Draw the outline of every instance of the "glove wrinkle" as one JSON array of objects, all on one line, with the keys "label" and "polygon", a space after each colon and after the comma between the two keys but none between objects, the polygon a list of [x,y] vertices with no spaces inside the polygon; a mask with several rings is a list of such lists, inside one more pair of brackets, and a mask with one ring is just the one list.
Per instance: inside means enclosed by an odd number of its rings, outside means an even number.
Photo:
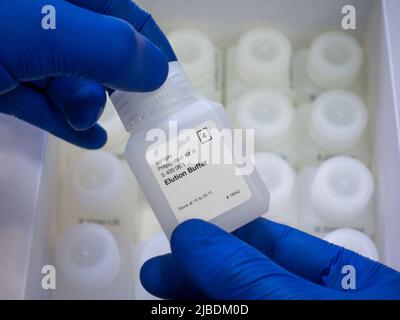
[{"label": "glove wrinkle", "polygon": [[20,82],[13,77],[10,73],[7,68],[2,61],[1,56],[0,58],[0,95],[8,92],[13,90],[18,87],[18,86]]}]

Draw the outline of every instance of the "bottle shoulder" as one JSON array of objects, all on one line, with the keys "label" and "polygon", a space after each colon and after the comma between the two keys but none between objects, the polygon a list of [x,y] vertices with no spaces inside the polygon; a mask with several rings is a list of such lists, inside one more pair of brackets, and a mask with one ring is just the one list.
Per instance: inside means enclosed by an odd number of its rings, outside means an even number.
[{"label": "bottle shoulder", "polygon": [[179,130],[193,127],[205,121],[214,121],[218,127],[221,126],[226,127],[230,125],[229,122],[228,117],[223,107],[218,103],[207,100],[199,100],[191,104],[174,110],[169,110],[169,112],[163,114],[161,113],[146,121],[146,123],[142,123],[141,126],[131,133],[131,137],[140,136],[152,129],[156,129],[167,130],[173,126]]}]

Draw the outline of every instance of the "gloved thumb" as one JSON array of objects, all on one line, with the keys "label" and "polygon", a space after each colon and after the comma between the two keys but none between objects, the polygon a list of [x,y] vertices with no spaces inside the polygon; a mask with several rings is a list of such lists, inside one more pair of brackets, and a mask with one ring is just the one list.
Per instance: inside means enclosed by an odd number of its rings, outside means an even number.
[{"label": "gloved thumb", "polygon": [[171,247],[173,255],[189,281],[199,289],[207,297],[215,299],[322,299],[329,296],[331,290],[308,281],[295,275],[283,268],[254,248],[239,239],[216,226],[201,220],[189,220],[178,226],[171,237]]}]

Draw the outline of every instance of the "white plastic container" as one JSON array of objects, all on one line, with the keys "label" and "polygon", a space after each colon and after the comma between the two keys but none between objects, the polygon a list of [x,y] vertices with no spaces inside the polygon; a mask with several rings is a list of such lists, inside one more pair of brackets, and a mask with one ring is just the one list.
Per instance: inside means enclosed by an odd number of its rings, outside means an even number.
[{"label": "white plastic container", "polygon": [[103,225],[110,229],[115,234],[123,234],[133,240],[135,237],[135,224],[138,213],[137,208],[138,191],[136,186],[132,177],[127,176],[127,172],[124,168],[122,162],[110,153],[103,151],[86,151],[77,156],[67,168],[67,175],[62,187],[62,195],[59,216],[59,230],[63,231],[78,223],[95,223]]},{"label": "white plastic container", "polygon": [[289,99],[283,94],[276,90],[263,87],[258,87],[247,92],[241,96],[237,102],[228,107],[228,110],[235,122],[236,126],[240,128],[254,130],[255,150],[272,152],[276,153],[293,165],[296,163],[296,130],[295,111]]},{"label": "white plastic container", "polygon": [[361,69],[363,61],[363,50],[357,41],[345,32],[327,32],[320,35],[315,39],[311,45],[309,55],[307,62],[307,71],[308,75],[313,82],[324,89],[328,89],[349,88],[356,81]]},{"label": "white plastic container", "polygon": [[53,299],[132,299],[133,295],[132,258],[131,247],[126,241],[118,240],[103,226],[95,224],[85,224],[77,225],[66,231],[59,241],[56,248],[55,257],[57,275],[56,288],[52,293]]},{"label": "white plastic container", "polygon": [[[231,124],[222,106],[203,100],[198,100],[188,80],[184,75],[179,63],[171,62],[169,68],[168,78],[160,89],[149,93],[136,93],[114,92],[111,98],[127,130],[132,133],[125,152],[125,156],[140,185],[168,238],[176,226],[182,221],[193,218],[201,218],[215,223],[228,231],[232,231],[266,212],[268,208],[268,191],[255,170],[251,170],[244,174],[243,168],[239,168],[236,162],[235,144],[230,144],[223,138],[223,134],[232,134]],[[223,152],[214,154],[212,150]]]},{"label": "white plastic container", "polygon": [[373,201],[374,181],[369,170],[364,164],[357,160],[349,157],[339,156],[325,161],[318,168],[314,167],[307,167],[300,172],[299,179],[300,223],[301,229],[320,236],[335,229],[345,227],[350,227],[361,231],[370,236],[374,233],[375,227],[375,218]]},{"label": "white plastic container", "polygon": [[368,119],[368,110],[364,103],[359,97],[348,91],[340,90],[332,90],[324,93],[317,98],[311,106],[307,104],[300,107],[297,111],[297,121],[298,125],[297,144],[298,163],[300,167],[311,165],[315,165],[335,155],[347,155],[358,159],[369,165],[370,160],[367,125]]},{"label": "white plastic container", "polygon": [[309,49],[300,49],[294,53],[292,63],[293,84],[296,103],[302,103],[311,102],[323,91],[334,89],[346,89],[364,97],[362,73],[363,59],[364,57],[363,50],[357,40],[345,32],[332,31],[323,33],[314,39]]},{"label": "white plastic container", "polygon": [[205,33],[192,29],[179,29],[168,34],[167,36],[181,64],[184,71],[193,85],[195,89],[199,91],[205,98],[214,101],[222,102],[222,81],[223,75],[222,54],[214,45],[210,39]]},{"label": "white plastic container", "polygon": [[108,137],[106,145],[104,147],[105,150],[110,152],[118,156],[122,156],[125,147],[129,137],[128,133],[124,129],[123,125],[111,101],[107,94],[107,102],[103,113],[99,120],[99,123],[107,132]]},{"label": "white plastic container", "polygon": [[297,179],[296,174],[290,165],[283,159],[276,154],[264,152],[260,152],[255,154],[254,160],[256,168],[269,191],[270,195],[270,210],[263,216],[266,218],[278,222],[289,225],[296,228],[298,227],[298,214],[297,191]]},{"label": "white plastic container", "polygon": [[164,234],[158,234],[148,240],[142,242],[135,246],[134,251],[134,256],[135,266],[133,271],[135,283],[134,290],[134,299],[145,300],[158,300],[158,298],[152,295],[144,289],[141,283],[140,278],[140,270],[144,263],[148,260],[152,258],[157,256],[164,255],[171,252],[170,245],[168,240]]},{"label": "white plastic container", "polygon": [[368,236],[361,232],[354,229],[348,228],[342,228],[331,232],[324,237],[324,240],[353,251],[370,259],[377,261],[379,261],[379,254],[375,244]]},{"label": "white plastic container", "polygon": [[286,94],[290,94],[290,64],[292,52],[292,48],[289,40],[284,34],[276,30],[265,28],[256,28],[248,31],[241,36],[237,45],[228,49],[226,67],[226,90],[225,99],[228,104],[232,103],[246,91],[253,87],[262,86],[266,86],[280,90]]}]

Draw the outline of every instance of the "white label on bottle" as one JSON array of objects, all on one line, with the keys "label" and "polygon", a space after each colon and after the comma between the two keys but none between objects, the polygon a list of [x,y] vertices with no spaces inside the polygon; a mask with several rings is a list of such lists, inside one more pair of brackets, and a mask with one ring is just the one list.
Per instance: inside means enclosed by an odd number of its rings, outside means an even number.
[{"label": "white label on bottle", "polygon": [[150,146],[146,154],[146,158],[157,181],[178,221],[181,222],[188,219],[195,218],[210,220],[225,212],[245,202],[251,198],[251,192],[243,176],[238,174],[239,170],[234,162],[231,149],[223,138],[221,133],[213,121],[208,121],[190,130],[187,130],[165,143]]}]

